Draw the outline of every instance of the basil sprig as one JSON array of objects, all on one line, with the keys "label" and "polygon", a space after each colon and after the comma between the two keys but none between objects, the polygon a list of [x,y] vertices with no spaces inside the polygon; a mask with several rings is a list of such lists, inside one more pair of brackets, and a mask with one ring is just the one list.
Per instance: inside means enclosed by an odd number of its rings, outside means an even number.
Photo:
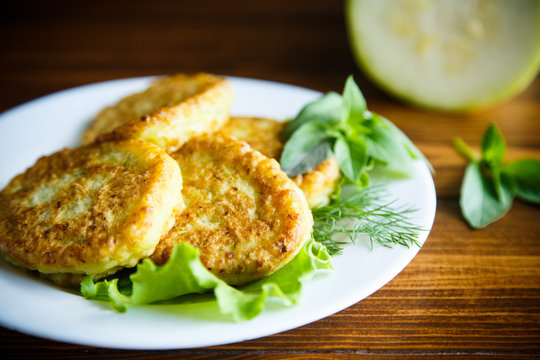
[{"label": "basil sprig", "polygon": [[475,152],[460,138],[454,139],[454,147],[470,162],[467,166],[461,187],[460,200],[460,205],[463,216],[472,228],[482,228],[499,219],[505,215],[511,207],[513,200],[516,196],[520,199],[531,203],[540,204],[540,161],[531,159],[523,159],[512,162],[505,162],[504,158],[507,146],[500,130],[495,124],[491,124],[484,134],[481,143],[481,155]]},{"label": "basil sprig", "polygon": [[385,118],[367,110],[366,102],[353,77],[349,76],[346,81],[342,96],[333,91],[306,105],[295,118],[287,125],[282,134],[282,138],[286,143],[280,161],[282,169],[291,177],[307,172],[329,157],[335,157],[342,173],[350,182],[365,186],[368,182],[367,170],[374,165],[379,165],[391,175],[408,177],[412,172],[412,159],[419,158],[425,159],[421,153],[412,143],[403,132]]}]

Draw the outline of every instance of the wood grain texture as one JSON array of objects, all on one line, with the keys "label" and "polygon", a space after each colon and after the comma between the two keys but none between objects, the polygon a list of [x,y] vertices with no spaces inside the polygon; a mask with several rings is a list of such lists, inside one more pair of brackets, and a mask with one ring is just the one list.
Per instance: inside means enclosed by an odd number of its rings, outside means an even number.
[{"label": "wood grain texture", "polygon": [[99,358],[108,359],[403,359],[509,359],[540,358],[540,208],[517,201],[507,216],[483,230],[471,231],[461,218],[457,198],[465,163],[451,147],[452,137],[459,136],[473,146],[478,145],[485,127],[494,120],[501,128],[509,145],[508,158],[527,157],[540,158],[540,78],[515,99],[482,113],[467,115],[446,115],[410,108],[388,97],[357,70],[348,47],[341,1],[282,0],[269,2],[247,1],[110,1],[89,1],[5,1],[0,16],[0,111],[55,91],[99,81],[135,76],[202,71],[280,81],[324,91],[341,91],[346,75],[353,73],[365,94],[369,107],[394,121],[424,152],[437,170],[434,178],[438,195],[437,213],[433,230],[424,246],[409,266],[387,285],[366,299],[337,314],[300,328],[260,339],[210,348],[162,351],[124,351],[94,348],[55,342],[0,328],[0,351],[2,358],[79,359]]}]

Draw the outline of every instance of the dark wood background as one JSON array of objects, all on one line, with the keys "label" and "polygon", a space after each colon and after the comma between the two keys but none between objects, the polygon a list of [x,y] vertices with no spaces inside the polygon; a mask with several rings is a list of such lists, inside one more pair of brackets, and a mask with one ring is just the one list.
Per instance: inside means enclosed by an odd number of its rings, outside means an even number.
[{"label": "dark wood background", "polygon": [[64,358],[149,359],[192,358],[270,359],[309,358],[437,359],[444,358],[469,359],[491,358],[498,359],[540,358],[540,208],[517,201],[505,218],[483,230],[471,231],[461,218],[458,203],[459,187],[465,164],[450,146],[452,137],[458,135],[476,145],[488,123],[494,120],[501,128],[509,145],[509,157],[530,156],[540,158],[540,77],[518,98],[478,115],[454,116],[426,112],[408,107],[388,97],[362,75],[354,63],[346,37],[342,1],[156,1],[3,1],[0,18],[0,112],[53,91],[100,81],[135,76],[202,71],[285,82],[322,91],[340,91],[347,75],[354,74],[366,96],[370,108],[388,117],[404,130],[425,153],[436,169],[435,180],[438,196],[437,213],[432,233],[418,255],[402,273],[375,294],[338,314],[294,330],[256,340],[209,348],[163,351],[124,351],[65,344],[37,338],[0,328],[0,353],[2,357],[54,359]]}]

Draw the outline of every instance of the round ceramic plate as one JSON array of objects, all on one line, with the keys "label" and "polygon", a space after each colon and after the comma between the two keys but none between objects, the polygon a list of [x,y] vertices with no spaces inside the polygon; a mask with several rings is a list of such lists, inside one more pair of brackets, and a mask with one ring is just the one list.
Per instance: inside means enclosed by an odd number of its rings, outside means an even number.
[{"label": "round ceramic plate", "polygon": [[[262,314],[252,320],[236,323],[220,316],[215,302],[175,305],[151,305],[131,308],[127,313],[117,313],[106,303],[85,300],[79,295],[63,290],[0,261],[0,325],[25,333],[54,340],[91,346],[128,349],[172,349],[208,346],[236,342],[270,335],[310,323],[340,311],[367,297],[395,277],[413,258],[419,251],[418,247],[407,248],[399,246],[390,249],[378,246],[371,250],[368,244],[359,243],[345,247],[343,254],[334,256],[334,271],[322,272],[305,285],[300,305],[285,307],[270,302]],[[135,78],[93,84],[56,93],[24,104],[0,115],[0,188],[4,187],[11,178],[33,164],[40,156],[52,153],[64,147],[77,146],[84,128],[100,109],[131,93],[142,90],[149,85],[151,78]],[[285,84],[242,78],[231,78],[236,98],[231,114],[242,116],[254,116],[284,119],[294,117],[304,105],[320,96],[318,92]],[[425,164],[419,161],[414,166],[414,176],[409,179],[393,181],[387,187],[389,199],[398,199],[396,206],[404,205],[418,209],[411,216],[410,221],[426,230],[420,234],[420,244],[424,242],[433,223],[436,205],[436,197],[432,178]]]}]

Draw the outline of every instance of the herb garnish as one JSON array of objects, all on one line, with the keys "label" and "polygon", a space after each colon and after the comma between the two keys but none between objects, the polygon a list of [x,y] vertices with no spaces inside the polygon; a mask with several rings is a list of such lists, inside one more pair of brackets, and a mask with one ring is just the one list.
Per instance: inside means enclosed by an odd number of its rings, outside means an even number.
[{"label": "herb garnish", "polygon": [[[326,246],[330,254],[340,253],[342,244],[355,241],[362,237],[367,237],[372,248],[375,243],[388,247],[397,244],[407,246],[418,245],[418,234],[422,229],[409,222],[407,218],[414,209],[392,208],[392,203],[382,203],[383,193],[381,187],[366,187],[369,183],[368,171],[376,167],[389,177],[406,177],[411,175],[413,159],[422,158],[432,171],[431,165],[403,132],[388,120],[377,114],[367,110],[366,102],[353,77],[348,76],[342,95],[332,92],[326,94],[314,102],[307,104],[293,120],[287,125],[281,137],[286,143],[280,161],[282,169],[291,177],[308,171],[332,155],[338,162],[343,178],[329,204],[312,210],[314,221],[313,238]],[[342,191],[343,181],[348,183]],[[336,234],[346,235],[337,239]]]},{"label": "herb garnish", "polygon": [[532,159],[523,159],[512,162],[505,162],[504,157],[506,150],[506,143],[499,128],[493,123],[487,129],[483,136],[481,143],[481,155],[474,151],[460,138],[455,138],[453,143],[456,150],[470,162],[467,166],[461,187],[460,200],[460,205],[463,216],[472,228],[482,228],[504,216],[511,207],[513,200],[516,196],[522,200],[540,205],[540,161]]},{"label": "herb garnish", "polygon": [[342,187],[340,183],[337,192],[328,205],[313,209],[314,227],[312,235],[315,241],[322,243],[331,255],[340,253],[344,244],[353,243],[365,237],[369,238],[370,249],[377,243],[385,247],[391,247],[395,245],[402,245],[408,247],[415,245],[419,247],[418,236],[422,228],[409,222],[408,217],[416,209],[400,207],[393,209],[393,202],[382,202],[385,195],[383,184],[362,188],[352,185]]},{"label": "herb garnish", "polygon": [[342,95],[332,92],[326,94],[319,99],[305,106],[295,119],[290,122],[284,130],[282,138],[286,143],[280,161],[282,169],[291,177],[310,170],[330,156],[335,157],[344,176],[355,184],[364,185],[368,183],[367,171],[374,165],[379,165],[392,176],[410,176],[412,167],[412,160],[418,158],[425,159],[421,153],[406,136],[398,128],[385,118],[367,110],[365,99],[352,76],[348,76]]}]

